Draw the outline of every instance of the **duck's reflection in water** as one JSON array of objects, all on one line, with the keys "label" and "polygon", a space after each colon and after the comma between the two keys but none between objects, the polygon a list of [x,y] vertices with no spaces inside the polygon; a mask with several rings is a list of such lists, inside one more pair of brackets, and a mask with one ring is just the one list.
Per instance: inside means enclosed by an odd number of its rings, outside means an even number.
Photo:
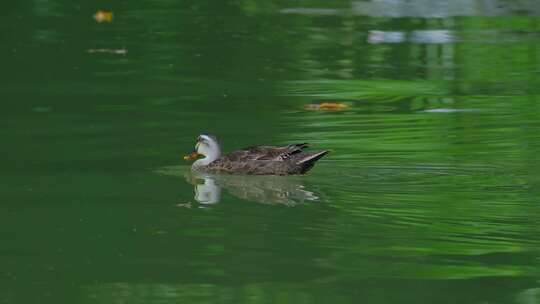
[{"label": "duck's reflection in water", "polygon": [[200,203],[205,204],[210,204],[219,203],[221,196],[221,189],[216,183],[214,179],[209,177],[204,177],[200,178],[194,178],[193,182],[195,194],[194,199]]},{"label": "duck's reflection in water", "polygon": [[212,204],[220,202],[222,189],[226,189],[228,193],[243,200],[251,201],[268,204],[282,204],[291,206],[317,200],[320,198],[314,193],[308,190],[302,183],[299,177],[277,176],[258,176],[224,175],[196,173],[193,172],[186,175],[186,180],[190,183],[194,185],[195,193],[194,199],[202,204]]}]

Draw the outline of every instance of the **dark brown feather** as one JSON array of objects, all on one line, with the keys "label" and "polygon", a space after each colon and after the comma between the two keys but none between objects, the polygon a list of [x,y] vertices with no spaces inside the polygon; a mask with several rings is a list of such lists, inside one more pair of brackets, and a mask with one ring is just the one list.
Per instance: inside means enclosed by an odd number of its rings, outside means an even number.
[{"label": "dark brown feather", "polygon": [[211,163],[200,170],[208,172],[234,173],[260,175],[280,175],[303,174],[312,168],[316,161],[328,153],[329,151],[306,152],[302,150],[309,146],[305,143],[283,146],[253,146],[227,154]]}]

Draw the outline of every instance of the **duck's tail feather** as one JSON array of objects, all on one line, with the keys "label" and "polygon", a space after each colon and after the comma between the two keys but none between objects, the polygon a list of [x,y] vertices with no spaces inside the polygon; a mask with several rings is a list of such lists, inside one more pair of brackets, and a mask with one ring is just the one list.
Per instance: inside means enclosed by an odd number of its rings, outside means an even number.
[{"label": "duck's tail feather", "polygon": [[300,172],[301,174],[305,173],[311,169],[314,165],[316,161],[323,157],[331,151],[325,150],[324,151],[320,151],[311,153],[305,153],[297,162],[297,163],[300,167]]},{"label": "duck's tail feather", "polygon": [[287,151],[289,154],[293,154],[303,152],[301,151],[309,146],[309,144],[307,143],[300,143],[298,144],[294,144],[287,146]]},{"label": "duck's tail feather", "polygon": [[307,143],[298,143],[300,144],[295,144],[293,145],[300,149],[303,149],[309,147],[309,144]]}]

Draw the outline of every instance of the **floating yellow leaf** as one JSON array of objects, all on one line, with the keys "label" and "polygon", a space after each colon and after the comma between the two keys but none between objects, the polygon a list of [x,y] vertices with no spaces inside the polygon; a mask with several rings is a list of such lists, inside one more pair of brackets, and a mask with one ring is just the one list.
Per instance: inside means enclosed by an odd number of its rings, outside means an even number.
[{"label": "floating yellow leaf", "polygon": [[112,11],[98,10],[93,16],[96,21],[96,22],[100,23],[105,22],[112,22],[113,20],[113,13]]},{"label": "floating yellow leaf", "polygon": [[350,105],[345,103],[335,102],[321,102],[323,103],[313,104],[309,104],[305,106],[306,109],[311,110],[341,110],[350,108]]}]

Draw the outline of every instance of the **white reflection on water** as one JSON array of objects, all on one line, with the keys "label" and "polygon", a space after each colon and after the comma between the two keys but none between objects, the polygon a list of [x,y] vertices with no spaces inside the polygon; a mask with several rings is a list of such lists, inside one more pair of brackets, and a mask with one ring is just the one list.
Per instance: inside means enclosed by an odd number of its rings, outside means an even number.
[{"label": "white reflection on water", "polygon": [[451,43],[455,41],[455,35],[453,31],[447,30],[418,30],[410,32],[411,33],[396,31],[388,31],[372,30],[368,32],[367,42],[372,44],[387,43],[400,43],[409,41],[409,42],[421,44],[440,44]]},{"label": "white reflection on water", "polygon": [[[203,177],[198,180],[202,180],[202,183],[196,183],[198,182],[193,183],[194,187],[195,194],[194,199],[202,204],[210,204],[219,203],[221,196],[221,187],[217,185],[214,179],[209,177]],[[192,180],[188,176],[188,181]]]},{"label": "white reflection on water", "polygon": [[459,109],[443,108],[440,108],[436,109],[429,109],[421,111],[418,112],[431,113],[469,113],[480,112],[480,110],[478,109]]},{"label": "white reflection on water", "polygon": [[527,289],[519,293],[516,298],[516,302],[520,304],[531,304],[540,303],[540,288],[530,288],[532,289]]},{"label": "white reflection on water", "polygon": [[401,43],[405,41],[406,41],[406,36],[404,32],[396,31],[388,31],[372,30],[368,32],[368,37],[367,39],[368,43],[374,44],[385,43]]},{"label": "white reflection on water", "polygon": [[392,18],[410,17],[431,18],[442,18],[462,16],[504,16],[527,13],[529,15],[540,15],[540,6],[537,1],[533,0],[516,1],[494,0],[455,0],[451,1],[443,0],[364,0],[362,1],[350,1],[350,6],[338,9],[334,8],[320,7],[292,7],[280,9],[280,13],[285,14],[316,15],[353,15]]}]

